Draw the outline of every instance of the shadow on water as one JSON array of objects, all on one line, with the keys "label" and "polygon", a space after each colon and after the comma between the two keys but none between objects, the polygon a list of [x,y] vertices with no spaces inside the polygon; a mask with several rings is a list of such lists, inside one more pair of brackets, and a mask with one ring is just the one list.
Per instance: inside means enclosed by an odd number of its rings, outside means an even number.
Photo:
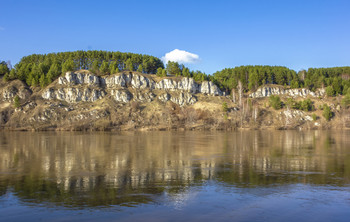
[{"label": "shadow on water", "polygon": [[66,132],[44,133],[13,132],[0,134],[0,198],[10,192],[25,203],[48,203],[60,206],[78,208],[121,206],[133,207],[142,204],[157,204],[166,196],[175,196],[188,192],[193,188],[200,188],[209,183],[220,189],[233,187],[239,189],[286,187],[293,184],[342,187],[350,184],[350,132],[314,131],[303,132],[293,131],[248,131],[246,132],[171,132],[123,133],[70,133]]}]

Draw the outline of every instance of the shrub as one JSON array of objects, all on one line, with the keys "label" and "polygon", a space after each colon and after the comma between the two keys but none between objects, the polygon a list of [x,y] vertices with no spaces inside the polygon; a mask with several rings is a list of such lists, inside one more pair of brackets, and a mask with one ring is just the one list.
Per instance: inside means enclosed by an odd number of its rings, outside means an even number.
[{"label": "shrub", "polygon": [[18,95],[17,94],[14,98],[14,107],[17,108],[20,106],[20,99]]},{"label": "shrub", "polygon": [[226,102],[225,101],[222,105],[223,112],[227,112],[228,110],[228,106]]},{"label": "shrub", "polygon": [[313,122],[314,121],[318,120],[317,119],[317,116],[314,112],[312,115]]},{"label": "shrub", "polygon": [[270,106],[271,106],[276,110],[281,109],[282,107],[282,103],[280,97],[278,96],[271,95],[269,98],[269,102]]},{"label": "shrub", "polygon": [[328,105],[324,104],[323,109],[323,114],[324,118],[328,121],[332,118],[333,114],[331,111],[330,107]]}]

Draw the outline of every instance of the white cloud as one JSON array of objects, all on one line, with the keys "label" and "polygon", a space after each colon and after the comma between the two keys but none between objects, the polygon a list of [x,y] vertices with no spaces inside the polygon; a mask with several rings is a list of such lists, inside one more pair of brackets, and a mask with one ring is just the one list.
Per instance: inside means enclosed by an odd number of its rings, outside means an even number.
[{"label": "white cloud", "polygon": [[166,55],[162,57],[163,62],[167,63],[169,61],[177,62],[181,64],[184,63],[194,63],[199,61],[200,59],[198,55],[183,50],[175,49],[174,50],[165,54]]}]

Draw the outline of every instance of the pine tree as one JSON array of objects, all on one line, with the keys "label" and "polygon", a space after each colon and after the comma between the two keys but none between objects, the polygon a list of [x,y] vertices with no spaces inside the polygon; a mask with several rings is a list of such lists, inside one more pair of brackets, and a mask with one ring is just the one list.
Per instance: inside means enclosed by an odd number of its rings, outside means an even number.
[{"label": "pine tree", "polygon": [[99,64],[98,60],[94,60],[92,64],[91,71],[94,73],[98,73],[99,71]]},{"label": "pine tree", "polygon": [[65,73],[69,71],[75,71],[75,65],[73,60],[71,59],[69,59],[65,61],[62,66],[62,73]]},{"label": "pine tree", "polygon": [[138,72],[142,73],[143,71],[143,66],[140,64],[138,67],[137,72]]},{"label": "pine tree", "polygon": [[100,70],[101,74],[107,74],[109,71],[109,66],[107,62],[105,61],[103,61],[101,65]]},{"label": "pine tree", "polygon": [[133,64],[130,58],[128,60],[127,58],[126,65],[126,70],[133,71],[134,71]]}]

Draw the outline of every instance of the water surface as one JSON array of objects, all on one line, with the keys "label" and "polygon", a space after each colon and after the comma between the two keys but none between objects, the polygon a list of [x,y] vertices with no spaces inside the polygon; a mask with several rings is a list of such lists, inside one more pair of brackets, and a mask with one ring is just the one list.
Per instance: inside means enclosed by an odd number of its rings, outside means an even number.
[{"label": "water surface", "polygon": [[350,131],[247,131],[245,132],[178,132],[92,133],[52,132],[38,133],[18,132],[0,133],[0,220],[7,221],[159,221],[330,221],[350,221]]}]

